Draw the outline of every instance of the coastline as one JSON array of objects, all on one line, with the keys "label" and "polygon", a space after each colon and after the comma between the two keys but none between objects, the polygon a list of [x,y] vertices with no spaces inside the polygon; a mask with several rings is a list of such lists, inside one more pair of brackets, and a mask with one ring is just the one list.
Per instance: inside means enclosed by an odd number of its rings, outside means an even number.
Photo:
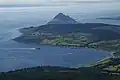
[{"label": "coastline", "polygon": [[73,46],[69,46],[65,45],[67,46],[63,45],[58,45],[46,44],[39,44],[42,45],[47,45],[55,47],[61,47],[59,48],[64,47],[74,49],[85,48],[90,49],[96,51],[105,52],[110,53],[111,57],[114,58],[114,56],[115,58],[114,53],[117,53],[114,51],[110,51],[97,48],[92,48],[85,46],[87,47],[79,47]]},{"label": "coastline", "polygon": [[[97,51],[103,52],[107,52],[111,54],[111,57],[115,57],[114,54],[115,53],[117,52],[113,51],[110,51],[97,48],[94,48],[86,46],[82,47],[78,46],[74,46],[62,45],[49,44],[41,43],[37,44],[39,43],[36,43],[32,42],[34,43],[30,42],[27,44],[33,44],[42,45],[46,45],[56,47],[60,47],[60,48],[64,47],[74,49],[85,48]],[[20,28],[19,28],[15,30],[18,30],[16,31],[20,33],[19,36],[15,36],[17,37],[19,37],[25,34],[21,32],[20,32]],[[25,43],[25,42],[24,41],[24,43]]]}]

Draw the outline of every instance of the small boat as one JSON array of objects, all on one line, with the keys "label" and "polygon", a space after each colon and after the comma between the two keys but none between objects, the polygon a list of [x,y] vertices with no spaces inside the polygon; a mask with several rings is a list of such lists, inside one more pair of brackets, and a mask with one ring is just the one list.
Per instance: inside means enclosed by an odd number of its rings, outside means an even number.
[{"label": "small boat", "polygon": [[40,48],[35,48],[36,50],[40,50]]}]

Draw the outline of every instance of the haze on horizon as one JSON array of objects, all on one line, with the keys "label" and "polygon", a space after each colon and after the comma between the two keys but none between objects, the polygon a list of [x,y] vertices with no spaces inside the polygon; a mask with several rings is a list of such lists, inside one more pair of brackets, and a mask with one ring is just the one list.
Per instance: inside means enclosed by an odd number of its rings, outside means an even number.
[{"label": "haze on horizon", "polygon": [[35,4],[39,5],[37,4],[50,5],[48,4],[52,5],[53,3],[53,5],[57,4],[61,5],[64,4],[77,3],[75,4],[80,3],[102,3],[100,2],[104,3],[108,2],[106,3],[113,2],[119,2],[119,0],[0,0],[0,5],[23,5],[23,4],[27,5],[32,4],[37,5]]},{"label": "haze on horizon", "polygon": [[[92,12],[103,12],[110,11],[114,12],[118,11],[116,12],[120,11],[120,0],[0,0],[0,6],[1,8],[5,8],[8,7],[6,8],[16,7],[14,8],[19,7],[36,7],[36,6],[40,8],[41,7],[48,7],[49,9],[49,10],[45,8],[43,8],[39,9],[45,11],[50,11],[51,8],[51,12],[52,11],[58,10],[60,13],[60,11],[62,12],[67,10],[67,12],[73,12],[78,11],[78,9],[82,11],[83,12],[87,12],[85,13]],[[0,10],[2,11],[6,11],[8,10],[2,9]]]}]

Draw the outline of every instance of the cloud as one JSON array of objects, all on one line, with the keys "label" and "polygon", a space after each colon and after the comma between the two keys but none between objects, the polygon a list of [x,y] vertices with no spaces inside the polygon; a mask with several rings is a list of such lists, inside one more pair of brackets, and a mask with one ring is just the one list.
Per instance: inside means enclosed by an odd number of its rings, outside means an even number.
[{"label": "cloud", "polygon": [[105,3],[115,3],[119,1],[113,0],[51,0],[51,3],[48,5],[58,6],[56,5],[62,6],[75,5],[88,4],[92,4]]},{"label": "cloud", "polygon": [[86,3],[104,3],[108,2],[106,3],[111,2],[115,2],[118,0],[0,0],[0,4],[37,4],[50,5],[62,5],[67,4],[65,5],[69,4],[73,4]]},{"label": "cloud", "polygon": [[108,2],[106,3],[111,2],[117,2],[114,0],[53,0],[54,3],[105,3]]},{"label": "cloud", "polygon": [[0,4],[39,4],[44,3],[49,0],[0,0]]}]

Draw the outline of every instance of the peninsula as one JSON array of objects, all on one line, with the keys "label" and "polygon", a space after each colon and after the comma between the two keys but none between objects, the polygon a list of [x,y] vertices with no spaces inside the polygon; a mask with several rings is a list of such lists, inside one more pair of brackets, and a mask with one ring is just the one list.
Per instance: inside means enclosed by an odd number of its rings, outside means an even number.
[{"label": "peninsula", "polygon": [[16,42],[31,43],[42,44],[58,46],[64,46],[81,47],[85,47],[98,49],[108,51],[117,53],[116,56],[118,56],[120,51],[120,27],[119,25],[115,25],[100,23],[80,23],[78,22],[74,19],[69,16],[62,13],[58,13],[51,21],[50,20],[47,24],[35,27],[23,28],[19,30],[22,34],[22,35],[12,40],[18,41]]}]

